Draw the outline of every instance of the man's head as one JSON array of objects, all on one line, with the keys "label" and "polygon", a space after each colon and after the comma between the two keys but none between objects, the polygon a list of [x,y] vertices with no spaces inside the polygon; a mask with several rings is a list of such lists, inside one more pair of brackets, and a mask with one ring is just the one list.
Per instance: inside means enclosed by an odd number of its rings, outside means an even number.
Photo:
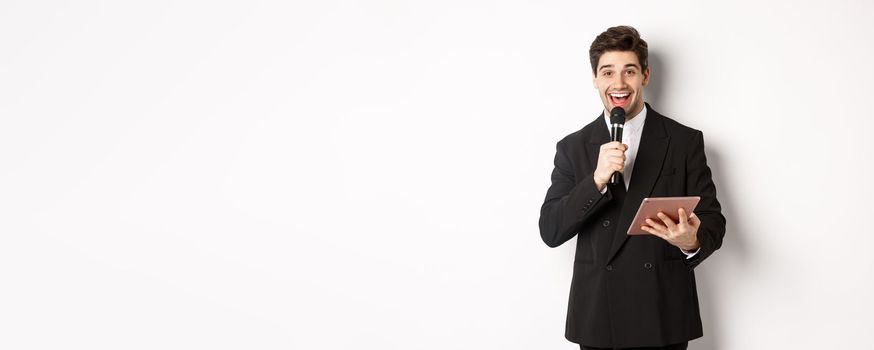
[{"label": "man's head", "polygon": [[598,36],[593,42],[589,51],[593,74],[593,85],[598,91],[606,110],[610,111],[615,107],[621,107],[626,110],[626,115],[632,117],[639,113],[643,106],[643,87],[648,84],[650,73],[647,60],[648,51],[647,44],[633,27],[626,26],[619,26],[610,28]]}]

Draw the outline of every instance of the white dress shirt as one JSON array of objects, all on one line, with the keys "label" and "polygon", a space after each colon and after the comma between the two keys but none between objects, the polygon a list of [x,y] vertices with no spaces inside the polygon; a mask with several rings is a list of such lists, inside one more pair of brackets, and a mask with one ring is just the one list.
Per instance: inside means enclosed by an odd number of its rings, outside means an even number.
[{"label": "white dress shirt", "polygon": [[[623,172],[623,177],[626,189],[629,188],[630,181],[633,174],[633,170],[640,143],[641,134],[646,119],[647,111],[646,105],[638,114],[627,119],[623,128],[622,143],[628,145],[628,149],[626,153],[625,169]],[[605,110],[604,117],[606,126],[609,132],[611,128],[609,111]],[[700,246],[696,251],[689,253],[680,249],[688,258],[693,258],[700,250]],[[601,191],[602,194],[606,193],[607,187],[605,186]]]}]

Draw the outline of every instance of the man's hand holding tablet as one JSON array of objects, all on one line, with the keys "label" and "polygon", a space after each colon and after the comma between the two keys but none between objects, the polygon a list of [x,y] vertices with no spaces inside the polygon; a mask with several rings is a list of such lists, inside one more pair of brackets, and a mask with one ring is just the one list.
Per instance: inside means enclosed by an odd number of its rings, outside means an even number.
[{"label": "man's hand holding tablet", "polygon": [[[629,235],[638,235],[644,232],[654,235],[687,252],[693,252],[700,247],[697,237],[697,232],[701,222],[691,209],[688,213],[684,207],[694,208],[700,199],[699,197],[672,197],[670,198],[645,198],[628,232]],[[639,231],[633,229],[639,227]]]}]

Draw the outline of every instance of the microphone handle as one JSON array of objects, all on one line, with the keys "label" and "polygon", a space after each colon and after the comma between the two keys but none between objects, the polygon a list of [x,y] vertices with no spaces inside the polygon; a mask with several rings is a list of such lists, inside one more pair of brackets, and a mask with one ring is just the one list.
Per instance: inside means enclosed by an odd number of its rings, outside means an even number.
[{"label": "microphone handle", "polygon": [[[611,141],[617,141],[621,142],[622,140],[623,126],[619,124],[613,124],[611,130]],[[610,184],[617,185],[621,183],[620,181],[619,172],[614,172],[611,177]]]}]

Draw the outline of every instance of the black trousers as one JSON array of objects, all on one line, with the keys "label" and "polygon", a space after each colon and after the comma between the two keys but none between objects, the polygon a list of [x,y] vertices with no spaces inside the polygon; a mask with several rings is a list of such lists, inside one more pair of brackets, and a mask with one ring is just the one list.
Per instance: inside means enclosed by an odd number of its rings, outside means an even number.
[{"label": "black trousers", "polygon": [[[683,350],[687,349],[688,341],[683,343],[674,344],[661,347],[645,347],[625,348],[623,349],[630,350]],[[584,345],[580,345],[580,350],[611,350],[608,348],[601,348],[589,347]]]}]

